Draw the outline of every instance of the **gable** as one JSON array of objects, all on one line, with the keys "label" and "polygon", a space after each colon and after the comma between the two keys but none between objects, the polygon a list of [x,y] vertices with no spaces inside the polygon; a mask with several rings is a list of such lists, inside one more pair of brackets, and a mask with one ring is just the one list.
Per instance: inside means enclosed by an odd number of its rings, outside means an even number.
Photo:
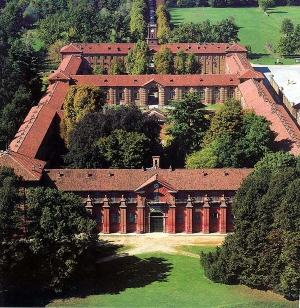
[{"label": "gable", "polygon": [[176,193],[177,191],[178,190],[171,185],[171,184],[166,181],[160,176],[157,174],[155,174],[151,177],[141,185],[135,190],[136,192],[140,191],[144,189],[152,184],[154,188],[156,188],[155,185],[160,185],[164,187],[170,191]]}]

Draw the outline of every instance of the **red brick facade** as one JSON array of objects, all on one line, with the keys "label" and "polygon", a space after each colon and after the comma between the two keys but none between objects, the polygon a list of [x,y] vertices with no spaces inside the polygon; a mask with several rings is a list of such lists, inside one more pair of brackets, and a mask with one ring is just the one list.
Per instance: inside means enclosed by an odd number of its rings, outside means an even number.
[{"label": "red brick facade", "polygon": [[47,185],[54,185],[58,190],[71,191],[82,197],[87,209],[91,212],[97,223],[99,233],[145,233],[152,232],[181,233],[209,233],[216,232],[225,233],[233,231],[233,221],[231,213],[231,204],[236,191],[242,181],[251,171],[250,169],[180,169],[176,170],[166,169],[158,169],[154,167],[150,170],[102,169],[87,170],[69,169],[61,170],[53,169],[45,170],[43,182]]}]

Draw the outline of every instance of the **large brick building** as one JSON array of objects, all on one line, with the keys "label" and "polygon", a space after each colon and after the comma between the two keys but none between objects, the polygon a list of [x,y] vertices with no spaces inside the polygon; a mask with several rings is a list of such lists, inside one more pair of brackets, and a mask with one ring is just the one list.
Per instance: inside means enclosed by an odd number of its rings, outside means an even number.
[{"label": "large brick building", "polygon": [[44,183],[61,190],[74,192],[82,197],[88,209],[96,220],[98,231],[104,233],[132,233],[159,232],[176,233],[180,232],[191,233],[201,233],[219,232],[223,234],[233,230],[233,218],[231,212],[231,204],[236,191],[245,177],[250,173],[250,169],[163,169],[159,169],[159,157],[154,157],[152,168],[138,170],[134,169],[95,169],[91,170],[65,169],[44,169]]},{"label": "large brick building", "polygon": [[[23,179],[24,187],[35,185],[46,185],[57,189],[75,193],[81,196],[86,207],[90,211],[97,222],[98,231],[102,233],[124,233],[165,232],[172,233],[183,232],[187,233],[198,232],[206,233],[215,232],[225,233],[233,230],[231,210],[232,199],[241,182],[252,171],[248,169],[159,169],[159,157],[153,157],[153,165],[146,169],[134,170],[96,169],[91,170],[69,169],[54,169],[57,145],[59,138],[59,124],[64,116],[63,103],[70,85],[96,85],[105,92],[108,105],[126,104],[133,102],[145,108],[165,108],[173,99],[181,99],[187,91],[197,91],[203,103],[207,105],[224,102],[228,98],[240,99],[244,108],[250,108],[267,117],[272,123],[271,127],[277,134],[276,141],[287,142],[289,146],[288,150],[296,155],[300,155],[299,130],[290,119],[284,108],[276,103],[262,82],[264,76],[253,69],[248,60],[245,47],[237,44],[218,43],[214,44],[197,44],[167,44],[174,56],[180,49],[185,53],[193,52],[202,65],[202,74],[193,75],[92,75],[93,67],[102,64],[108,71],[113,57],[121,57],[124,61],[133,44],[71,44],[61,49],[62,60],[58,69],[50,75],[48,89],[38,104],[31,109],[7,150],[0,153],[0,165],[11,166]],[[157,44],[155,24],[150,23],[147,41],[152,56],[162,47]]]}]

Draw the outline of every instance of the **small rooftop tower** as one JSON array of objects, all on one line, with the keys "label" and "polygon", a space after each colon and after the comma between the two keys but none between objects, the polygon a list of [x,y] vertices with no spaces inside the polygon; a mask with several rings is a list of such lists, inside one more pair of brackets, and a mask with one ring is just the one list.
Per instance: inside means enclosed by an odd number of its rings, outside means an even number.
[{"label": "small rooftop tower", "polygon": [[155,169],[159,169],[160,167],[160,156],[152,156],[153,164],[153,168]]}]

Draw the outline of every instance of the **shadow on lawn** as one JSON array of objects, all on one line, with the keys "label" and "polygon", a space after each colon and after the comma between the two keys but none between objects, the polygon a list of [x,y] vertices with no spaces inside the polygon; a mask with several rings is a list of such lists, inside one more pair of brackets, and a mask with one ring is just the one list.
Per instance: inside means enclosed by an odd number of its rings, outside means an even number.
[{"label": "shadow on lawn", "polygon": [[45,306],[54,300],[61,299],[67,299],[73,297],[84,298],[90,295],[113,294],[118,294],[129,288],[140,288],[155,282],[167,282],[169,274],[173,267],[167,260],[163,258],[151,257],[143,259],[133,256],[127,256],[114,259],[97,264],[93,271],[83,277],[78,277],[78,279],[70,291],[57,294],[36,288],[35,290],[31,289],[21,293],[17,291],[13,293],[7,294],[5,300],[1,302],[1,290],[0,293],[0,302],[1,306],[23,307],[26,306],[28,307]]},{"label": "shadow on lawn", "polygon": [[[69,286],[71,290],[56,294],[52,291],[48,291],[37,285],[27,285],[24,290],[16,289],[8,291],[4,291],[0,289],[0,306],[21,307],[39,307],[44,306],[56,299],[66,299],[72,297],[83,298],[90,295],[111,294],[118,294],[129,288],[140,288],[155,282],[166,282],[173,265],[163,258],[151,257],[142,259],[135,256],[129,256],[116,258],[108,259],[108,261],[97,263],[86,271],[78,274]],[[99,249],[97,256],[98,260],[110,256],[116,256],[119,249],[123,247],[122,245],[117,245],[112,242],[104,241],[99,241]]]},{"label": "shadow on lawn", "polygon": [[115,259],[97,264],[97,269],[91,276],[81,282],[77,287],[75,291],[67,293],[59,297],[65,299],[72,297],[84,298],[90,295],[111,294],[118,294],[129,288],[140,288],[155,282],[164,282],[168,281],[169,272],[173,269],[172,263],[168,263],[166,259],[162,258],[153,257],[142,259],[135,256],[128,256]]}]

